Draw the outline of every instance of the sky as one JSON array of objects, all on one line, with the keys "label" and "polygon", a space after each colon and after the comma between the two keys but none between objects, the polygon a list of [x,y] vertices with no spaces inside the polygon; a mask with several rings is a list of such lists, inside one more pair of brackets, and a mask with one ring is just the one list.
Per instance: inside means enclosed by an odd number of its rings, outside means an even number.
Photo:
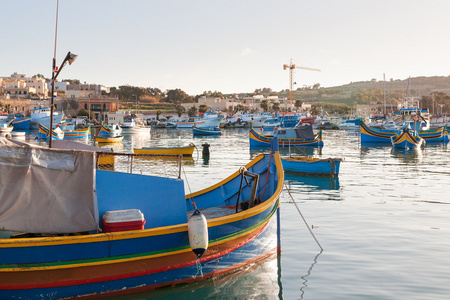
[{"label": "sky", "polygon": [[[213,0],[129,0],[125,1],[111,0],[60,0],[56,49],[56,62],[60,65],[68,51],[78,54],[77,61],[62,70],[57,80],[78,79],[83,82],[111,87],[125,85],[158,88],[163,91],[178,88],[193,96],[208,91],[218,91],[224,93],[252,93],[255,89],[270,88],[274,91],[289,89],[289,70],[283,70],[283,65],[292,62],[297,66],[320,69],[321,73],[297,68],[294,73],[294,89],[318,83],[323,87],[337,86],[357,81],[379,80],[400,79],[419,76],[450,76],[450,0],[373,1],[345,0],[292,1],[280,0]],[[0,50],[0,77],[5,77],[17,72],[30,77],[38,73],[50,78],[55,45],[55,33],[57,0],[0,0],[2,39]]]}]

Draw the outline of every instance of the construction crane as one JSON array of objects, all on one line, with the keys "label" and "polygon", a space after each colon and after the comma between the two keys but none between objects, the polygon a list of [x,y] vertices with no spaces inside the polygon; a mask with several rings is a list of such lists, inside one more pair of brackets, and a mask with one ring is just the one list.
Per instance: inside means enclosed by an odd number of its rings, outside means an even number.
[{"label": "construction crane", "polygon": [[294,85],[293,78],[293,71],[296,69],[301,69],[320,72],[322,70],[310,68],[300,66],[296,66],[296,65],[292,63],[292,58],[290,59],[290,63],[289,65],[285,64],[283,66],[283,70],[289,69],[290,71],[290,95],[289,100],[293,100],[293,83]]}]

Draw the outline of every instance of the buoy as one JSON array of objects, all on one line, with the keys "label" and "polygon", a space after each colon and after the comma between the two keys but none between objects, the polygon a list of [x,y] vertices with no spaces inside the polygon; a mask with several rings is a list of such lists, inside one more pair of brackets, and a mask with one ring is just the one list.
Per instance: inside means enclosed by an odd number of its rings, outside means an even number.
[{"label": "buoy", "polygon": [[192,250],[196,255],[198,260],[203,254],[206,250],[208,246],[208,234],[207,221],[204,215],[197,209],[195,211],[188,221],[188,230],[189,240],[190,246]]}]

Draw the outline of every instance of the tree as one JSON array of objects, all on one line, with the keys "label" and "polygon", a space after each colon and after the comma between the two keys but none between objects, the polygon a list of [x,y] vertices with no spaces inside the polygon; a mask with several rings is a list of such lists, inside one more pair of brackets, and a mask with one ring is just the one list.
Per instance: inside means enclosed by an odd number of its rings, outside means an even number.
[{"label": "tree", "polygon": [[273,111],[279,111],[280,109],[280,103],[276,102],[277,103],[273,103],[272,108]]},{"label": "tree", "polygon": [[182,117],[180,116],[185,112],[185,108],[183,106],[179,105],[178,104],[175,108],[176,114],[177,112],[178,117]]},{"label": "tree", "polygon": [[296,100],[295,103],[295,107],[298,109],[302,107],[302,101],[300,100]]},{"label": "tree", "polygon": [[200,113],[204,113],[207,112],[208,108],[207,105],[203,104],[202,103],[199,107],[199,111]]},{"label": "tree", "polygon": [[183,102],[184,99],[189,97],[190,96],[180,89],[176,89],[172,90],[168,90],[166,94],[166,96],[162,101],[170,103],[178,104]]},{"label": "tree", "polygon": [[266,100],[262,100],[260,104],[260,106],[263,110],[264,112],[268,111],[268,101]]},{"label": "tree", "polygon": [[196,116],[197,112],[197,108],[194,106],[193,105],[190,109],[189,107],[188,114],[191,118],[192,117]]},{"label": "tree", "polygon": [[157,110],[156,113],[156,120],[158,120],[159,122],[159,117],[162,112],[161,110]]}]

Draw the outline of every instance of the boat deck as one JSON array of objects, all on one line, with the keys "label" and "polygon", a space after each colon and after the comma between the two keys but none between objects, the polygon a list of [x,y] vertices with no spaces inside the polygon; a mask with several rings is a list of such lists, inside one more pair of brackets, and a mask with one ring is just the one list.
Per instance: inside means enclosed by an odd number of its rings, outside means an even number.
[{"label": "boat deck", "polygon": [[[213,207],[201,209],[199,209],[201,213],[205,216],[207,220],[221,217],[229,215],[234,214],[236,213],[236,209],[234,205],[233,206],[221,207]],[[192,210],[187,212],[188,219],[191,217],[195,210]]]}]

